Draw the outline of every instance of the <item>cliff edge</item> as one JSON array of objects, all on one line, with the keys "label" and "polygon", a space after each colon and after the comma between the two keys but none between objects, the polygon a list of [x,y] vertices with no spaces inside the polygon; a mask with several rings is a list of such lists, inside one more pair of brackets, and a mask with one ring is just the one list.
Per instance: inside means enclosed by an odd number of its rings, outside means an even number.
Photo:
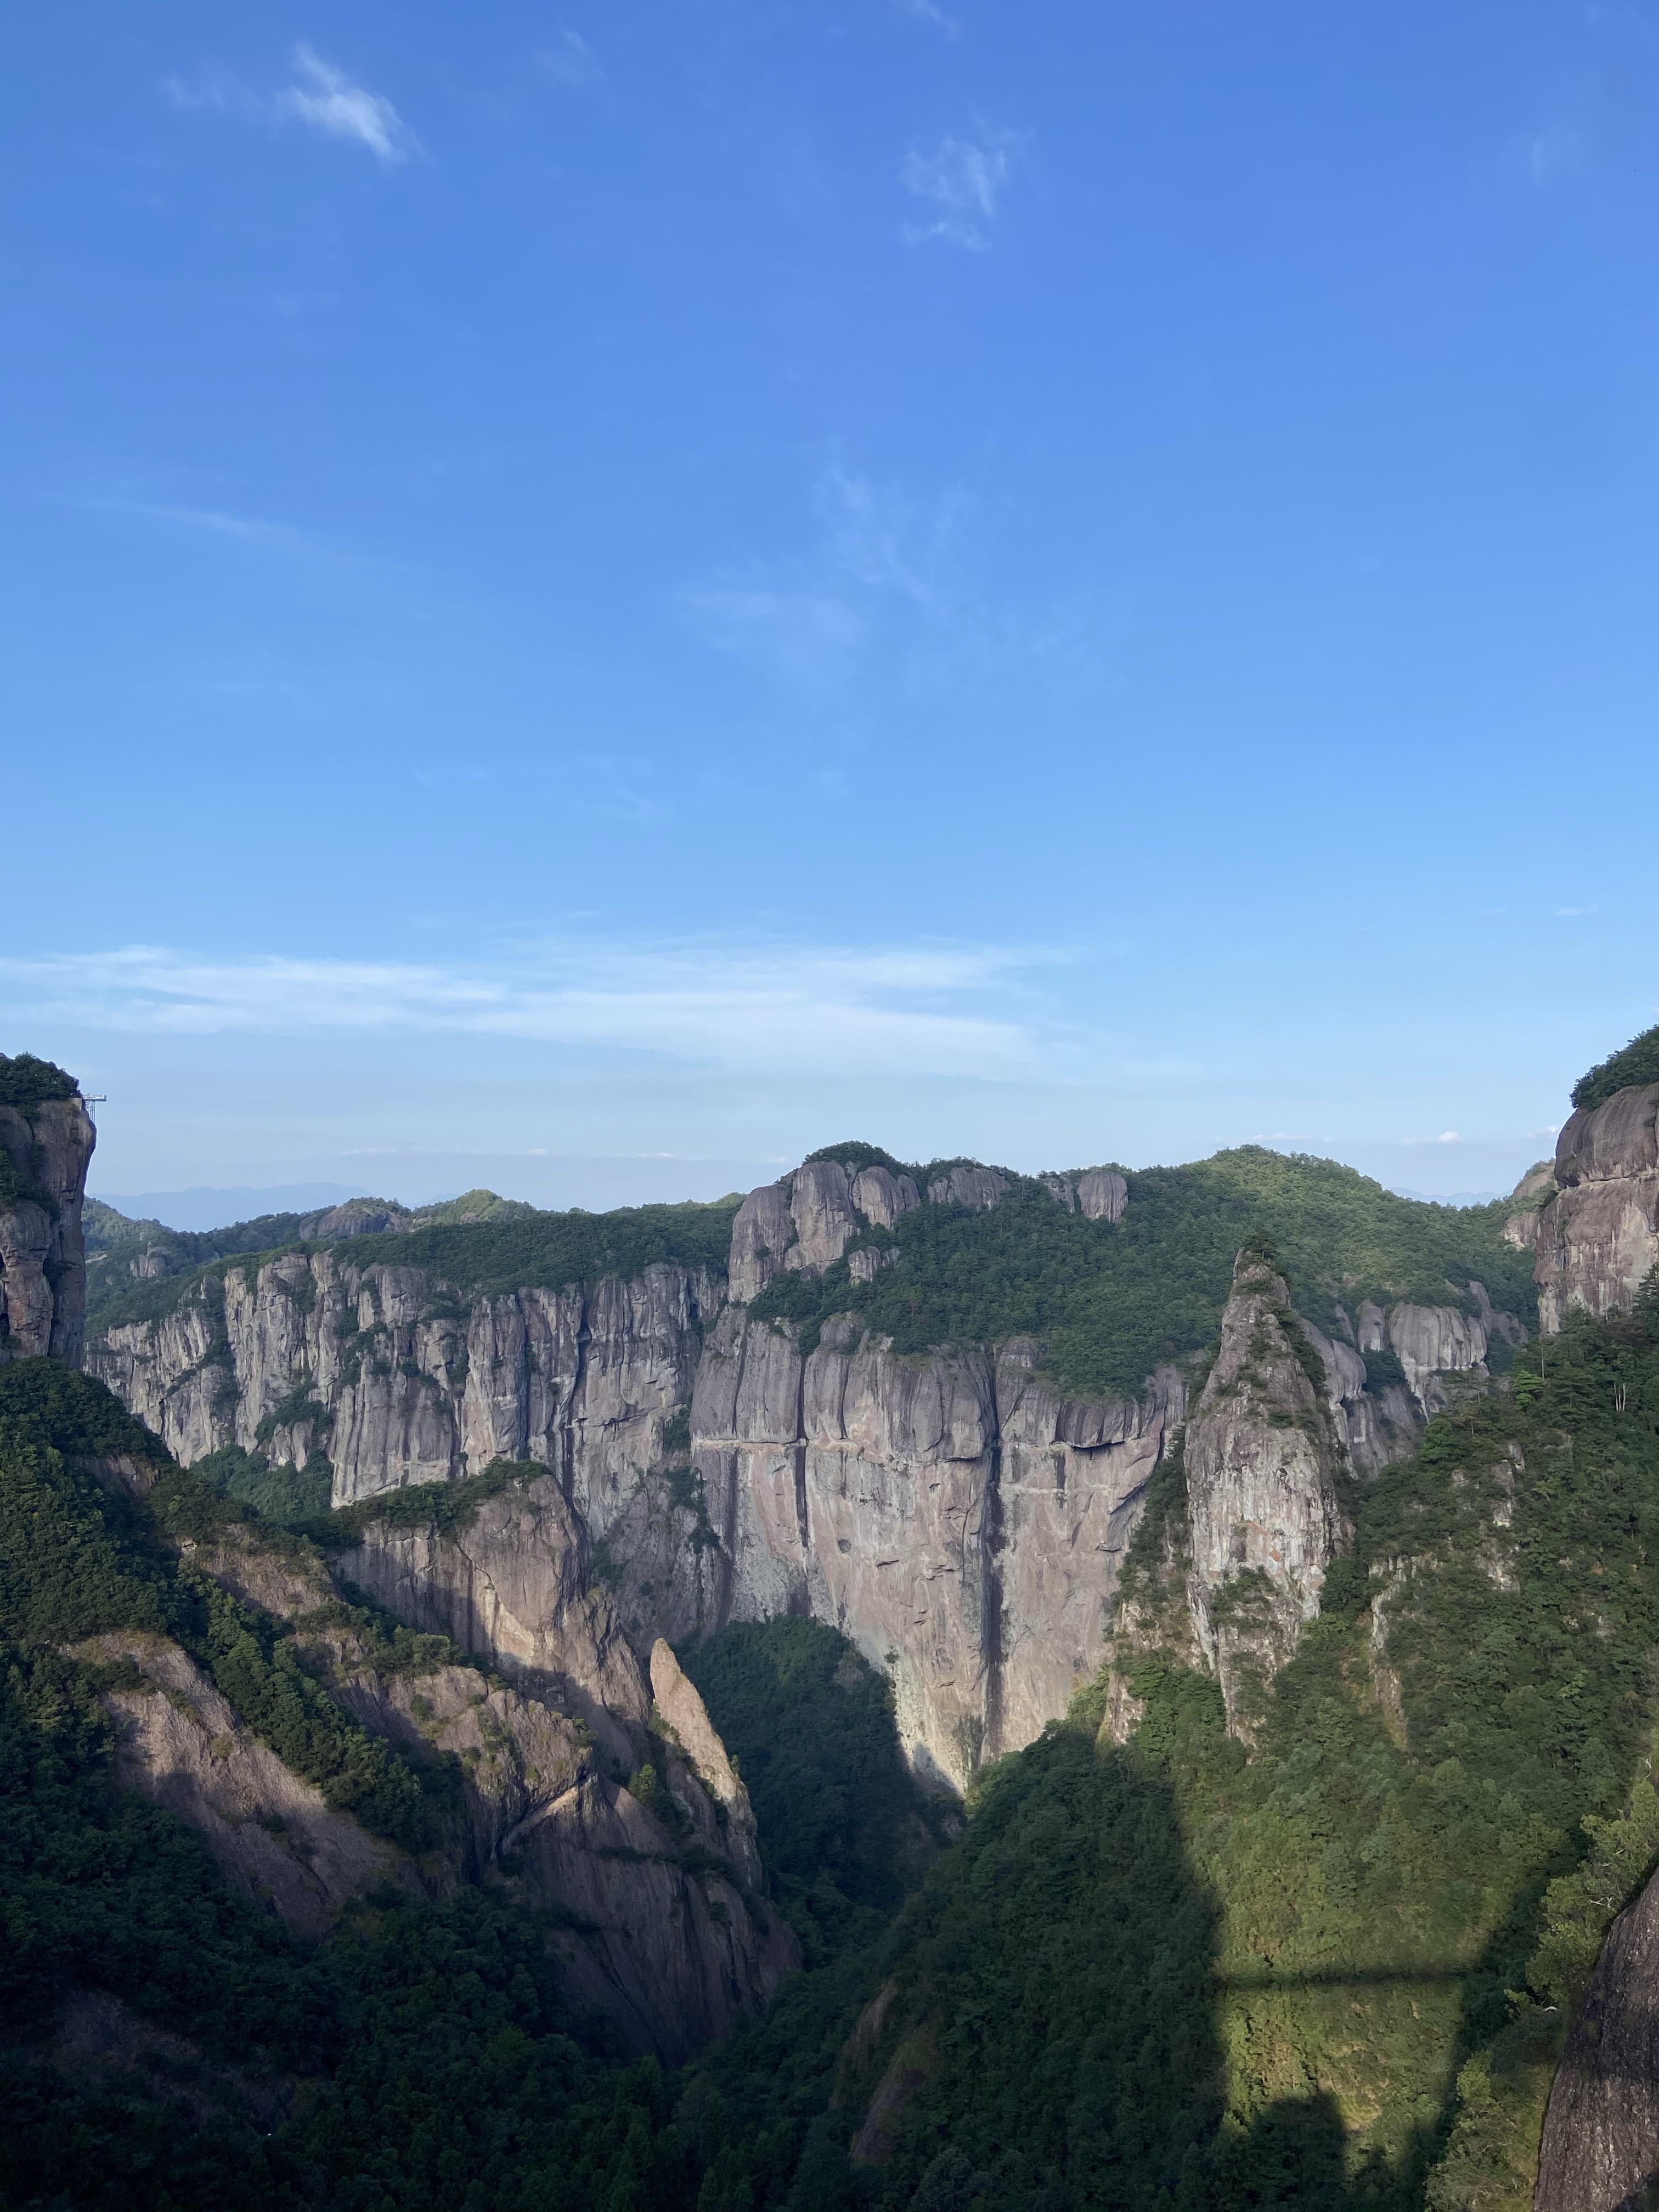
[{"label": "cliff edge", "polygon": [[51,1063],[25,1054],[12,1058],[0,1054],[0,1363],[44,1353],[78,1366],[82,1352],[86,1298],[86,1269],[82,1218],[86,1176],[96,1136],[91,1115],[73,1078]]}]

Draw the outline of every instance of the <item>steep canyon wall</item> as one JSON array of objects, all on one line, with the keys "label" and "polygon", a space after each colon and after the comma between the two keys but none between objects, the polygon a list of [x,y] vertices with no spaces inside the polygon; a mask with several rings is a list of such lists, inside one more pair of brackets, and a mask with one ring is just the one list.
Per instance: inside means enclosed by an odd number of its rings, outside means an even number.
[{"label": "steep canyon wall", "polygon": [[[794,1611],[830,1621],[893,1678],[902,1737],[921,1769],[958,1786],[982,1759],[1029,1741],[1106,1657],[1116,1581],[1152,1474],[1187,1416],[1191,1362],[1158,1364],[1133,1395],[1088,1399],[1061,1391],[1042,1373],[1041,1346],[1021,1337],[903,1355],[851,1312],[809,1330],[750,1310],[779,1277],[816,1278],[845,1258],[854,1279],[894,1258],[881,1236],[920,1206],[993,1209],[1010,1188],[999,1171],[960,1164],[927,1183],[880,1165],[818,1159],[750,1195],[734,1218],[727,1275],[658,1262],[631,1279],[464,1296],[429,1270],[356,1257],[348,1241],[209,1269],[159,1318],[109,1328],[90,1348],[88,1365],[188,1463],[230,1444],[301,1467],[326,1459],[337,1505],[514,1461],[545,1466],[592,1547],[593,1564],[636,1647],[708,1634],[728,1620]],[[1310,1331],[1325,1365],[1333,1451],[1364,1473],[1408,1446],[1443,1390],[1443,1370],[1481,1374],[1490,1334],[1519,1328],[1482,1297],[1484,1317],[1451,1306],[1362,1306],[1351,1344]],[[1124,1176],[1099,1169],[1044,1182],[1055,1206],[1111,1227],[1129,1203]],[[1364,1354],[1388,1349],[1405,1382],[1368,1389]]]}]

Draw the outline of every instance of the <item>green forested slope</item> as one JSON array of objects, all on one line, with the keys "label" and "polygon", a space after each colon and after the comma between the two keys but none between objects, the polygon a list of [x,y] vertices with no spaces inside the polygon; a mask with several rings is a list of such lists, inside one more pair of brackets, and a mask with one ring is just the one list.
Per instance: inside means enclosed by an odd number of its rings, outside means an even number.
[{"label": "green forested slope", "polygon": [[[704,1203],[651,1205],[599,1213],[535,1211],[498,1200],[495,1218],[465,1221],[432,1220],[411,1229],[353,1237],[343,1249],[354,1266],[387,1264],[426,1269],[463,1295],[500,1294],[526,1286],[555,1290],[609,1275],[633,1276],[654,1261],[671,1261],[725,1274],[736,1198]],[[217,1261],[229,1256],[254,1265],[295,1246],[303,1216],[278,1214],[210,1233],[160,1232],[173,1272],[149,1280],[122,1279],[126,1258],[139,1247],[125,1231],[118,1239],[106,1224],[100,1231],[108,1250],[108,1279],[94,1269],[88,1322],[96,1330],[159,1317],[176,1308]]]},{"label": "green forested slope", "polygon": [[[1042,1340],[1048,1371],[1078,1392],[1133,1391],[1160,1360],[1200,1351],[1214,1340],[1237,1248],[1251,1234],[1267,1235],[1281,1255],[1309,1317],[1328,1324],[1339,1304],[1352,1313],[1364,1298],[1468,1304],[1470,1280],[1483,1281],[1495,1304],[1531,1322],[1536,1310],[1528,1259],[1503,1241],[1504,1205],[1461,1209],[1403,1199],[1336,1163],[1245,1146],[1188,1166],[1131,1173],[1129,1206],[1115,1226],[1066,1212],[1037,1181],[1015,1176],[1001,1204],[985,1212],[928,1203],[855,1243],[894,1246],[898,1259],[868,1284],[854,1284],[844,1261],[815,1280],[785,1273],[763,1294],[754,1310],[815,1330],[832,1312],[860,1311],[903,1352],[1026,1335]],[[351,1239],[348,1254],[354,1266],[388,1263],[424,1268],[465,1297],[635,1275],[655,1260],[725,1272],[735,1199],[705,1205],[650,1206],[603,1213],[532,1212]],[[211,1262],[234,1253],[246,1265],[292,1243],[299,1217],[272,1217],[192,1240],[169,1236],[168,1250],[185,1272],[135,1284],[114,1272],[127,1246],[109,1245],[109,1279],[94,1281],[91,1320],[99,1329],[164,1315],[187,1296]],[[871,1146],[842,1146],[835,1157],[886,1159]]]},{"label": "green forested slope", "polygon": [[[189,1834],[112,1788],[96,1679],[55,1648],[112,1608],[161,1607],[174,1632],[205,1638],[143,1520],[52,1449],[112,1451],[139,1439],[106,1395],[43,1362],[0,1376],[0,1528],[14,1532],[0,1563],[0,1890],[7,2014],[29,2032],[0,2054],[0,2201],[24,2205],[526,2206],[617,2212],[1051,2212],[1280,2203],[1409,2212],[1522,2212],[1549,2069],[1610,1913],[1646,1873],[1659,1832],[1650,1768],[1659,1625],[1659,1308],[1571,1329],[1519,1356],[1508,1391],[1435,1421],[1419,1455],[1346,1501],[1358,1533],[1249,1757],[1224,1736],[1216,1687],[1153,1649],[1132,1655],[1143,1720],[1126,1747],[1100,1741],[1103,1682],[1030,1747],[987,1771],[953,1844],[922,1817],[896,1755],[887,1690],[823,1626],[785,1620],[732,1632],[686,1658],[749,1778],[778,1893],[815,1961],[759,2021],[674,2081],[614,2063],[565,2011],[537,1927],[482,1891],[443,1907],[377,1904],[309,1956],[224,1893]],[[55,2070],[37,2038],[69,1982],[90,1978],[213,2056],[204,2131],[155,2079]],[[1165,1495],[1138,1551],[1143,1594],[1166,1568],[1152,1533],[1180,1524],[1179,1496]],[[226,1510],[170,1474],[158,1492],[161,1517]],[[248,2106],[243,2083],[276,2083],[286,2114],[269,2134]],[[274,1654],[256,1646],[247,1662],[268,1681]]]},{"label": "green forested slope", "polygon": [[[1659,1312],[1650,1303],[1632,1319],[1588,1324],[1522,1356],[1512,1393],[1434,1423],[1420,1455],[1350,1501],[1358,1530],[1355,1557],[1330,1577],[1324,1613],[1281,1677],[1256,1756],[1225,1738],[1216,1686],[1152,1652],[1132,1677],[1146,1716],[1125,1749],[1097,1742],[1103,1691],[981,1782],[963,1844],[943,1859],[891,1939],[884,1966],[898,1989],[860,2090],[908,2059],[920,2086],[889,2128],[884,2206],[927,2203],[949,2177],[953,2202],[1003,2207],[1302,2204],[1522,2209],[1551,2064],[1611,1911],[1644,1875],[1659,1838],[1659,1804],[1649,1783],[1659,1626]],[[1386,1660],[1373,1643],[1379,1594],[1389,1624]]]},{"label": "green forested slope", "polygon": [[1536,1314],[1529,1260],[1503,1241],[1504,1205],[1461,1209],[1403,1199],[1340,1164],[1250,1146],[1188,1166],[1128,1173],[1129,1204],[1115,1226],[1066,1212],[1037,1181],[1018,1177],[1000,1205],[986,1212],[927,1204],[902,1217],[896,1229],[857,1240],[896,1247],[899,1257],[867,1284],[854,1284],[844,1261],[812,1282],[794,1273],[778,1277],[752,1310],[814,1329],[833,1312],[856,1310],[907,1352],[945,1343],[1035,1336],[1046,1345],[1045,1365],[1065,1386],[1081,1392],[1134,1391],[1159,1360],[1200,1351],[1215,1340],[1237,1249],[1251,1235],[1266,1235],[1278,1250],[1308,1317],[1327,1323],[1339,1302],[1352,1312],[1364,1298],[1457,1304],[1473,1278],[1484,1282],[1495,1304],[1530,1320]]}]

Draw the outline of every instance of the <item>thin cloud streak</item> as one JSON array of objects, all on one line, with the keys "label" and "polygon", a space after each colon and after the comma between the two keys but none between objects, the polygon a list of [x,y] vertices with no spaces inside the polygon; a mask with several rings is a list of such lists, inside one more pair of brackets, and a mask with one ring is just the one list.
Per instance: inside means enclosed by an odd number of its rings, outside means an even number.
[{"label": "thin cloud streak", "polygon": [[349,82],[343,73],[319,56],[308,44],[301,43],[294,57],[301,80],[278,96],[277,113],[306,122],[331,136],[362,143],[387,167],[404,162],[419,145],[390,100]]},{"label": "thin cloud streak", "polygon": [[539,56],[541,69],[550,82],[573,88],[585,88],[602,82],[605,73],[590,44],[574,29],[567,27],[561,30],[556,46]]},{"label": "thin cloud streak", "polygon": [[304,41],[294,50],[295,82],[271,96],[259,94],[221,68],[206,69],[193,82],[170,76],[162,86],[167,96],[180,111],[216,113],[270,125],[299,122],[333,137],[362,145],[387,168],[398,166],[422,150],[420,142],[390,99],[355,82]]},{"label": "thin cloud streak", "polygon": [[1035,949],[915,945],[866,951],[824,947],[743,952],[710,945],[605,947],[567,943],[523,948],[495,968],[258,956],[226,961],[146,945],[88,954],[0,959],[18,1014],[102,1030],[201,1036],[234,1032],[297,1036],[330,1031],[491,1036],[664,1059],[684,1065],[746,1071],[789,1066],[798,1074],[1030,1076],[1043,1056],[1032,1026],[988,1003],[1021,975],[1061,957]]},{"label": "thin cloud streak", "polygon": [[895,0],[900,11],[914,19],[928,23],[945,33],[946,36],[954,38],[961,28],[958,21],[936,4],[934,0]]},{"label": "thin cloud streak", "polygon": [[931,155],[912,146],[901,170],[901,181],[907,191],[940,210],[931,222],[904,226],[902,236],[912,246],[937,239],[969,251],[985,251],[990,244],[989,230],[1011,176],[1018,137],[1013,133],[992,128],[972,140],[947,135]]}]

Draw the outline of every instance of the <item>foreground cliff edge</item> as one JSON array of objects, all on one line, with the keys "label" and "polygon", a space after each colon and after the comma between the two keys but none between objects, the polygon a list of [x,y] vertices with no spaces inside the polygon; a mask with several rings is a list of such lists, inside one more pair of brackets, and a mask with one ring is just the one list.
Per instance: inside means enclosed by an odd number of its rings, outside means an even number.
[{"label": "foreground cliff edge", "polygon": [[[161,1422],[203,1421],[193,1457],[231,1485],[309,1482],[336,1502],[322,1576],[284,1598],[272,1579],[295,1541],[245,1523],[235,1540],[191,1539],[219,1585],[284,1626],[317,1679],[379,1739],[442,1753],[465,1715],[446,1688],[481,1659],[511,1735],[513,1698],[589,1738],[613,1811],[627,1798],[664,1829],[684,1877],[718,1838],[738,1899],[756,1894],[745,1792],[667,1644],[685,1648],[728,1621],[811,1613],[844,1630],[891,1679],[913,1762],[960,1785],[1018,1742],[1026,1761],[1005,1762],[929,1908],[975,1929],[1001,1979],[975,2032],[978,2089],[945,2035],[966,1994],[962,1939],[922,1914],[841,2055],[833,2108],[848,2112],[850,2170],[886,2175],[895,2205],[956,2148],[1022,2203],[1010,2129],[985,2069],[1003,2021],[1088,2010],[1051,1955],[1042,1993],[1019,1994],[1023,1951],[1082,1904],[1044,1856],[1060,1835],[1051,1804],[988,1891],[982,1870],[1003,1818],[1074,1759],[1079,1726],[1098,1732],[1090,1790],[1119,1791],[1176,1748],[1179,1820],[1209,1835],[1208,1880],[1225,1905],[1218,1959],[1192,1951],[1190,2004],[1224,1991],[1215,2053],[1231,2130],[1203,2151],[1206,2189],[1300,2145],[1310,2177],[1322,2160],[1367,2160],[1401,2192],[1375,2200],[1478,2207],[1637,2203],[1659,2156],[1650,1893],[1630,1907],[1595,1966],[1601,1931],[1659,1841],[1642,1779],[1619,1811],[1651,1686],[1641,1690],[1654,1318],[1642,1287],[1659,1257],[1659,1083],[1621,1081],[1623,1054],[1590,1078],[1553,1164],[1533,1172],[1505,1218],[1451,1222],[1413,1207],[1373,1220],[1361,1255],[1334,1206],[1315,1248],[1246,1231],[1236,1210],[1186,1340],[1161,1322],[1164,1354],[1134,1389],[1079,1387],[1129,1370],[1137,1313],[1175,1310],[1132,1239],[1169,1202],[1158,1174],[1111,1170],[1027,1182],[969,1164],[915,1175],[866,1147],[838,1147],[628,1272],[585,1267],[561,1288],[500,1270],[383,1222],[360,1233],[185,1272],[135,1276],[155,1306],[96,1331],[92,1357]],[[76,1646],[90,1663],[121,1668],[103,1693],[196,1794],[192,1819],[223,1816],[181,1747],[192,1727],[211,1747],[216,1686],[174,1639]],[[1054,1227],[1109,1322],[1079,1352],[1073,1308],[1019,1292],[926,1340],[941,1274],[969,1249],[1008,1270]],[[330,1831],[296,1800],[276,1815],[324,1891],[368,1880],[347,1836],[362,1832],[375,1880],[455,1881],[357,1828]],[[543,1898],[567,1901],[596,1869],[665,1866],[635,1828],[582,1834]],[[400,1617],[434,1687],[396,1688],[362,1623]],[[1543,1948],[1495,1983],[1518,1898],[1545,1900]],[[568,1938],[622,2019],[628,1959],[604,1963],[597,1917]],[[475,1861],[514,1832],[475,1776],[463,1801]],[[763,2000],[753,1956],[727,1957],[732,2018]],[[1199,2055],[1172,2043],[1111,2127]],[[1130,1917],[1150,1809],[1122,1833]],[[1575,2021],[1536,2162],[1541,2112],[1564,2018]],[[1194,2156],[1215,2118],[1206,2090],[1188,2107]],[[1543,1353],[1515,1268],[1536,1267]],[[627,1910],[696,1917],[695,1900],[634,1899]],[[374,1600],[347,1632],[329,1589]],[[1170,1862],[1170,1940],[1192,1876]],[[669,1772],[683,1829],[649,1811]],[[1250,1837],[1277,1839],[1259,1897]],[[697,1972],[674,1986],[707,2034]],[[140,1489],[143,1450],[104,1474]],[[1182,1684],[1211,1686],[1217,1734]],[[1234,2052],[1280,2051],[1235,2080]],[[1036,1917],[1005,1957],[1032,1883]]]}]

